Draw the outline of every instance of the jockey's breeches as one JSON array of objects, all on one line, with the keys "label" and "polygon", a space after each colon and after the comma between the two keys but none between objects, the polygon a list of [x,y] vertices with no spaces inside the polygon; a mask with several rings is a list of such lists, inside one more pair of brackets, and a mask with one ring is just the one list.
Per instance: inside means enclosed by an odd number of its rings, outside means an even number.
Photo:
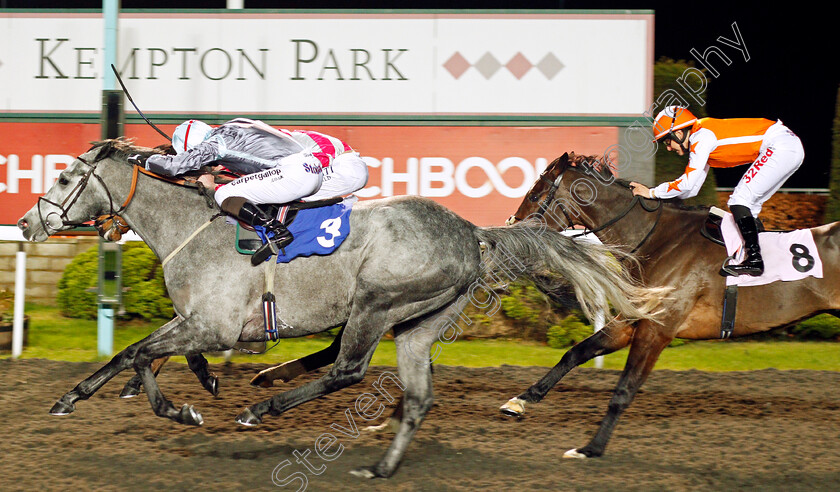
[{"label": "jockey's breeches", "polygon": [[768,129],[766,137],[757,158],[751,165],[738,183],[728,201],[728,205],[743,205],[750,209],[754,217],[759,216],[763,203],[767,201],[802,164],[804,157],[804,150],[800,139],[780,122]]},{"label": "jockey's breeches", "polygon": [[220,187],[216,191],[214,197],[217,203],[221,204],[227,197],[238,196],[256,204],[275,203],[285,203],[297,200],[317,192],[321,186],[323,169],[319,160],[310,154],[299,153],[287,156],[280,160],[277,166],[266,170],[244,176]]},{"label": "jockey's breeches", "polygon": [[314,194],[304,197],[304,201],[312,201],[326,199],[350,194],[362,188],[367,184],[368,178],[367,165],[356,152],[346,152],[334,158],[330,166],[324,168],[322,175],[322,183],[319,190]]}]

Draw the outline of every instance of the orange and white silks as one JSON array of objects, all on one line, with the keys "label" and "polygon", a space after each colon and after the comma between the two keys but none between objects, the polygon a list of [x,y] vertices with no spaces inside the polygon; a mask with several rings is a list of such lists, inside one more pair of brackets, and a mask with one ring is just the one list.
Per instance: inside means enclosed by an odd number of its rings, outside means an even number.
[{"label": "orange and white silks", "polygon": [[800,166],[804,158],[804,151],[799,138],[780,122],[761,118],[745,118],[725,119],[703,118],[694,123],[688,140],[690,153],[689,162],[683,174],[675,180],[658,185],[653,191],[657,198],[689,198],[697,195],[711,167],[725,168],[748,164],[752,164],[736,187],[729,201],[729,205],[743,205],[749,207],[756,217],[760,211],[761,206]]}]

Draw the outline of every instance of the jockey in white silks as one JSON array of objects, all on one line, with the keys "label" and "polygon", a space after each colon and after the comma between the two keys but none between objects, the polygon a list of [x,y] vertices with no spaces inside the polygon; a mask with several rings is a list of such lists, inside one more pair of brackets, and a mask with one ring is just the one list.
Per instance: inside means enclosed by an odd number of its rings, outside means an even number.
[{"label": "jockey in white silks", "polygon": [[159,174],[174,176],[211,164],[219,164],[242,176],[234,181],[217,187],[214,196],[222,211],[252,226],[263,226],[274,237],[254,254],[264,259],[288,245],[293,239],[291,233],[274,217],[268,217],[256,204],[287,203],[297,200],[310,201],[326,199],[350,194],[365,186],[368,178],[367,166],[362,158],[349,145],[334,137],[312,131],[276,129],[260,121],[238,118],[214,128],[198,120],[190,120],[176,127],[172,142],[176,155],[152,155],[142,163],[146,169]]}]

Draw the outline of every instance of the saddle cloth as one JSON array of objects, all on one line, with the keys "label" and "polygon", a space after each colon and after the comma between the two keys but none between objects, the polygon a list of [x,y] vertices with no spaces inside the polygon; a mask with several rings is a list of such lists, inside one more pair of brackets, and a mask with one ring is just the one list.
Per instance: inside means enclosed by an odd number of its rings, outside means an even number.
[{"label": "saddle cloth", "polygon": [[[807,228],[786,232],[759,232],[759,243],[765,267],[764,273],[757,277],[745,275],[734,277],[727,277],[726,285],[749,286],[763,285],[778,281],[791,281],[800,280],[808,277],[823,278],[823,265],[811,231]],[[732,215],[726,212],[721,223],[721,229],[728,255],[734,257],[731,263],[740,263],[745,256],[742,238]]]},{"label": "saddle cloth", "polygon": [[[300,256],[327,255],[335,251],[350,233],[350,214],[353,206],[358,200],[356,196],[351,196],[336,204],[321,207],[298,210],[293,222],[287,226],[294,237],[292,243],[285,247],[285,254],[282,250],[277,256],[277,263],[286,263]],[[255,229],[263,243],[267,240],[263,227],[257,227]]]}]

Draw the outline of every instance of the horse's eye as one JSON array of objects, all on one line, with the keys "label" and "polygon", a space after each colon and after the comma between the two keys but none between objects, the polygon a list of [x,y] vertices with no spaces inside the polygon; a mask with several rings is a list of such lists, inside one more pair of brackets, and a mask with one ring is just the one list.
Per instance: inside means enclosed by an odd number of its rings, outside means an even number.
[{"label": "horse's eye", "polygon": [[537,202],[539,198],[539,196],[535,194],[528,196],[529,201],[533,202]]},{"label": "horse's eye", "polygon": [[64,176],[60,176],[58,181],[60,185],[65,186],[69,184],[69,180],[65,177]]}]

